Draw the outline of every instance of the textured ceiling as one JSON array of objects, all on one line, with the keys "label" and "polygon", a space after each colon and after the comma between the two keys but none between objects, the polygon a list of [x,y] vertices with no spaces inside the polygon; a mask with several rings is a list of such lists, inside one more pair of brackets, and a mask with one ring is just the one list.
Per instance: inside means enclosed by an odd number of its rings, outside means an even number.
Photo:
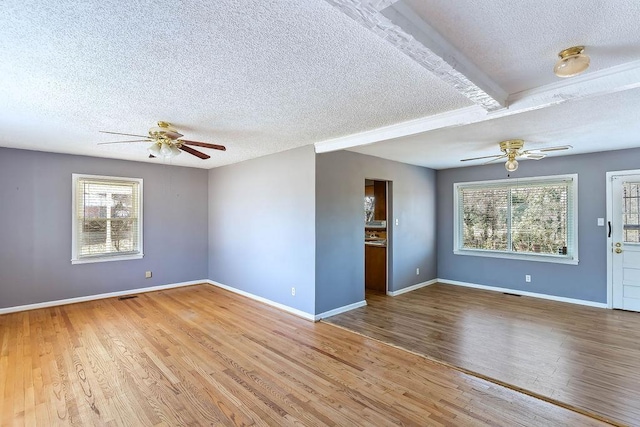
[{"label": "textured ceiling", "polygon": [[[205,161],[183,153],[170,163],[207,169],[314,143],[317,148],[326,142],[357,136],[355,151],[436,168],[453,167],[459,158],[490,154],[499,139],[521,138],[551,145],[572,143],[579,150],[597,151],[614,147],[640,146],[637,125],[640,100],[640,33],[637,29],[640,5],[636,0],[540,2],[475,1],[415,0],[308,0],[301,2],[278,0],[225,0],[213,2],[119,1],[52,2],[5,0],[0,3],[0,55],[0,146],[151,162],[146,156],[147,143],[101,145],[97,142],[119,140],[98,130],[143,134],[159,120],[169,121],[188,139],[226,145],[226,153],[205,149],[212,157]],[[431,35],[435,32],[448,43],[426,46],[436,53],[424,56],[426,65],[398,48],[400,41],[381,28],[367,28],[341,11],[337,4],[410,8]],[[494,82],[503,93],[510,94],[508,109],[491,116],[446,81],[457,73],[481,86]],[[559,50],[574,44],[586,44],[592,65],[583,78],[560,81],[550,72]],[[455,118],[430,127],[431,132],[409,131],[404,138],[356,147],[395,136],[375,130],[432,117]],[[429,61],[439,56],[451,69],[430,69]],[[567,125],[557,126],[557,117],[574,117]],[[602,143],[607,129],[615,140]],[[392,34],[402,39],[404,27]],[[407,37],[409,47],[417,46]]]},{"label": "textured ceiling", "polygon": [[148,144],[97,146],[97,142],[115,140],[98,130],[143,134],[160,119],[171,122],[189,139],[227,145],[228,152],[213,152],[210,160],[204,161],[183,153],[173,163],[207,168],[240,161],[318,141],[470,105],[468,100],[376,36],[357,25],[323,1],[235,1],[197,2],[99,1],[78,3],[74,1],[32,2],[5,0],[0,5],[4,25],[0,26],[0,70],[1,146],[142,160]]},{"label": "textured ceiling", "polygon": [[[580,100],[573,103],[565,103],[545,108],[460,127],[451,127],[355,148],[349,150],[403,162],[438,169],[479,165],[487,160],[483,160],[460,163],[461,159],[501,154],[497,143],[507,139],[525,139],[525,149],[535,149],[563,145],[572,145],[573,149],[548,153],[549,157],[621,149],[640,146],[640,88],[627,91],[604,95],[597,98],[598,108],[593,108],[593,99]],[[523,168],[531,160],[524,160]]]},{"label": "textured ceiling", "polygon": [[592,62],[588,72],[601,70],[640,58],[640,32],[637,27],[640,16],[640,2],[636,0],[605,0],[571,1],[544,0],[515,2],[511,0],[468,0],[454,1],[432,0],[404,0],[416,13],[442,34],[474,63],[492,78],[510,94],[550,84],[558,79],[549,71],[561,50],[574,45],[585,45]]}]

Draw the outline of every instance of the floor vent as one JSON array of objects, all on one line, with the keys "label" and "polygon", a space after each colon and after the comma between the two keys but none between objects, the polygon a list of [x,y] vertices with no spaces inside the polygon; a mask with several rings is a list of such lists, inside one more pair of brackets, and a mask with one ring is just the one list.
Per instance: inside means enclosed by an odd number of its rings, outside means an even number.
[{"label": "floor vent", "polygon": [[137,298],[137,295],[128,295],[126,296],[122,296],[117,299],[121,300],[125,300],[130,299]]}]

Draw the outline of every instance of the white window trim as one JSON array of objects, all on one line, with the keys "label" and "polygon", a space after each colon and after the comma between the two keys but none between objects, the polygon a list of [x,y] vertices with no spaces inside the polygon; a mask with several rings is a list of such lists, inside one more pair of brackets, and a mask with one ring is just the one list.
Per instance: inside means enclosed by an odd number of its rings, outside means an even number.
[{"label": "white window trim", "polygon": [[[141,259],[144,257],[143,248],[143,179],[139,178],[116,177],[110,176],[98,175],[80,174],[72,173],[72,207],[71,211],[72,217],[72,251],[71,264],[80,264]],[[78,259],[77,237],[78,237],[76,209],[76,198],[77,191],[76,191],[78,180],[83,178],[130,182],[134,181],[139,184],[139,208],[138,212],[139,218],[138,236],[139,248],[139,252],[134,254],[120,255],[107,255],[83,258]]]},{"label": "white window trim", "polygon": [[[454,209],[454,232],[453,253],[456,255],[477,256],[543,262],[576,265],[579,263],[578,248],[578,174],[567,174],[561,175],[493,180],[454,183],[453,193]],[[540,181],[554,181],[557,180],[572,180],[572,186],[571,196],[569,202],[571,206],[572,216],[571,229],[567,231],[573,235],[573,255],[563,255],[508,252],[479,249],[463,249],[461,236],[462,230],[458,191],[461,188],[469,187],[469,188],[500,184],[505,184],[526,183]]]}]

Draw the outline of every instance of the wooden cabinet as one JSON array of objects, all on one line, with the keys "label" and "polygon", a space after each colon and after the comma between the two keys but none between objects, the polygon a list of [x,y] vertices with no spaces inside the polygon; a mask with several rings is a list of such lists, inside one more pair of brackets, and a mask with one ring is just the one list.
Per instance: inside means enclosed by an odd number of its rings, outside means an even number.
[{"label": "wooden cabinet", "polygon": [[384,181],[374,181],[374,194],[375,198],[374,219],[377,220],[386,220],[386,187],[387,183]]},{"label": "wooden cabinet", "polygon": [[365,185],[365,196],[371,197],[375,197],[374,186],[373,184],[369,185]]},{"label": "wooden cabinet", "polygon": [[386,292],[386,277],[387,273],[386,268],[387,263],[386,256],[387,247],[381,246],[365,245],[365,288],[381,292]]}]

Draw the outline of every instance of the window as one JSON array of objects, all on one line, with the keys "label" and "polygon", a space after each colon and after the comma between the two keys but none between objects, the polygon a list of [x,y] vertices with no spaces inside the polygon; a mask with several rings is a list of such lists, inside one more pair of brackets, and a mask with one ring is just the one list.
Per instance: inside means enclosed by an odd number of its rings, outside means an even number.
[{"label": "window", "polygon": [[630,182],[625,182],[622,184],[623,198],[622,202],[623,216],[623,237],[625,243],[640,243],[640,183]]},{"label": "window", "polygon": [[365,223],[369,222],[374,220],[375,200],[375,196],[365,196],[364,200],[365,218]]},{"label": "window", "polygon": [[82,263],[142,258],[142,179],[126,178],[73,174],[73,205],[72,242],[72,263]]},{"label": "window", "polygon": [[473,255],[523,259],[574,264],[578,264],[577,237],[577,174],[569,175],[479,182],[459,183],[454,184],[455,215],[454,228],[454,253],[464,255]]}]

